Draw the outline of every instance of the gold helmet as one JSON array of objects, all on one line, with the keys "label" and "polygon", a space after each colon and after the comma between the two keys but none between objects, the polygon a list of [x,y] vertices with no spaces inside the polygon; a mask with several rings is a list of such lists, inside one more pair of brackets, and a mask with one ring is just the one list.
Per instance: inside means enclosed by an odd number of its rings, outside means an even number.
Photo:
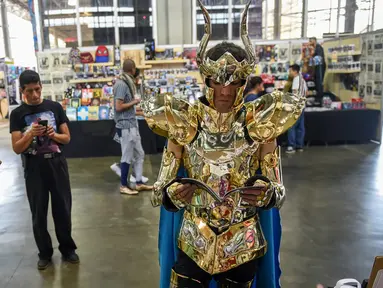
[{"label": "gold helmet", "polygon": [[[206,52],[209,41],[211,37],[211,20],[208,12],[200,0],[197,0],[204,16],[205,23],[204,28],[205,33],[201,40],[197,53],[197,64],[202,75],[207,79],[211,79],[225,86],[230,85],[233,81],[242,80],[244,84],[249,75],[253,73],[256,58],[255,56],[255,52],[248,34],[247,22],[248,10],[252,0],[249,0],[241,16],[240,36],[245,48],[247,58],[240,62],[229,52],[225,52],[218,60],[214,61],[206,56]],[[246,85],[244,85],[238,89],[236,98],[234,104],[234,109],[243,103],[243,91]],[[215,108],[214,103],[214,90],[206,85],[206,97],[211,107]]]}]

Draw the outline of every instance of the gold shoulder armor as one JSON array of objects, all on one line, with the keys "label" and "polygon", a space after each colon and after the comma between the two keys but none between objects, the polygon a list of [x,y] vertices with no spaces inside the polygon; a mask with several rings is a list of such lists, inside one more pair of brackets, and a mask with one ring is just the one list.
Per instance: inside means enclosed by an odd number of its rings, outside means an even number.
[{"label": "gold shoulder armor", "polygon": [[306,97],[300,97],[294,94],[275,91],[273,93],[265,95],[251,102],[245,103],[246,111],[246,124],[250,137],[255,141],[262,143],[266,143],[275,139],[286,131],[295,124],[302,112],[305,106]]},{"label": "gold shoulder armor", "polygon": [[147,121],[148,125],[154,132],[171,140],[182,146],[191,142],[194,138],[197,132],[198,124],[196,107],[183,100],[178,98],[171,94],[167,93],[165,94],[159,94],[145,98],[142,102],[142,106],[146,121]]}]

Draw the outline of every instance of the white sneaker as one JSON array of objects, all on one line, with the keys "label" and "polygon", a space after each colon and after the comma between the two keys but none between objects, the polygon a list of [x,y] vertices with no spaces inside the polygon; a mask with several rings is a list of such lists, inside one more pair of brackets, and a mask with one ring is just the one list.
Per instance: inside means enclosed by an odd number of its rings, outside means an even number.
[{"label": "white sneaker", "polygon": [[[130,177],[130,182],[132,183],[136,183],[136,179],[132,174]],[[147,177],[143,176],[142,177],[142,181],[145,185],[149,180]]]},{"label": "white sneaker", "polygon": [[289,146],[288,148],[287,146],[286,153],[289,154],[294,154],[296,151],[294,148]]},{"label": "white sneaker", "polygon": [[111,170],[116,173],[117,176],[121,177],[121,169],[117,163],[114,163],[114,164],[110,166]]},{"label": "white sneaker", "polygon": [[139,194],[139,192],[135,190],[132,190],[127,187],[121,186],[120,189],[120,193],[122,194],[131,195],[135,195]]},{"label": "white sneaker", "polygon": [[143,176],[142,177],[142,181],[145,185],[149,180],[147,177]]}]

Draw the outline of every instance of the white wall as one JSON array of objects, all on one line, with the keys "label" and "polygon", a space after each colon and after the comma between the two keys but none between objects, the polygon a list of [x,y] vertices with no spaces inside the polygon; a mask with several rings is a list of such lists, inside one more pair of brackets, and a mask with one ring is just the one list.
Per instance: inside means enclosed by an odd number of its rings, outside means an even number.
[{"label": "white wall", "polygon": [[[8,12],[7,16],[9,25],[9,32],[11,40],[11,49],[12,57],[16,65],[27,67],[37,67],[37,63],[34,49],[34,45],[32,25],[30,21],[25,20],[13,14]],[[0,45],[0,58],[5,56],[3,35],[2,34],[2,29],[0,29],[1,38]]]}]

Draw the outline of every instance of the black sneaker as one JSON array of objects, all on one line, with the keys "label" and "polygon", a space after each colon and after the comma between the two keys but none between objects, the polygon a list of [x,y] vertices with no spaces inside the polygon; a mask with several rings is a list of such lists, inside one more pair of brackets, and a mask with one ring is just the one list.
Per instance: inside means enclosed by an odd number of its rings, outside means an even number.
[{"label": "black sneaker", "polygon": [[37,268],[38,266],[38,270],[44,270],[48,268],[51,264],[51,262],[52,264],[51,259],[41,259],[38,261]]},{"label": "black sneaker", "polygon": [[80,261],[79,256],[74,252],[68,255],[66,255],[62,257],[63,261],[68,262],[72,264],[78,264]]}]

